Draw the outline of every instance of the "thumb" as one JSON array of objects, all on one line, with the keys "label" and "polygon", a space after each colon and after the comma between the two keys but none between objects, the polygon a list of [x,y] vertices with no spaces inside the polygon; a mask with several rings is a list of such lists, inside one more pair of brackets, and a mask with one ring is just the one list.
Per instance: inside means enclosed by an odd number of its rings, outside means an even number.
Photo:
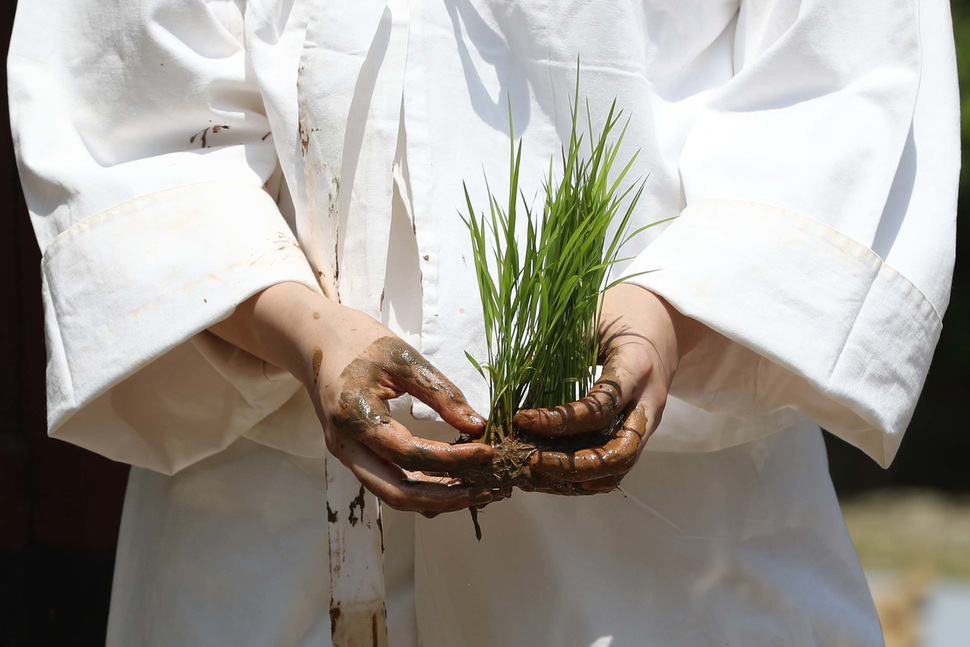
[{"label": "thumb", "polygon": [[415,397],[436,411],[444,421],[460,432],[475,438],[481,437],[485,430],[486,420],[471,407],[461,390],[448,379],[416,350],[402,341],[392,358],[392,367],[389,371],[393,379],[394,387]]}]

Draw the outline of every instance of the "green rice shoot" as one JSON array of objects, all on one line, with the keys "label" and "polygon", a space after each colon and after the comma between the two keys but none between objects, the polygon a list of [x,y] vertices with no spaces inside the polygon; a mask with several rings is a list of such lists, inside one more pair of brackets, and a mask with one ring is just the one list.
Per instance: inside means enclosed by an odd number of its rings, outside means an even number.
[{"label": "green rice shoot", "polygon": [[[562,178],[556,183],[551,159],[545,182],[541,216],[538,223],[519,183],[522,142],[515,143],[510,107],[510,182],[508,198],[500,200],[491,193],[487,178],[488,210],[477,215],[465,184],[467,216],[461,215],[469,229],[483,310],[488,359],[482,363],[466,352],[466,356],[490,386],[490,410],[484,442],[496,445],[513,433],[512,418],[520,408],[554,407],[583,397],[593,385],[600,350],[598,333],[602,311],[602,293],[620,281],[609,282],[610,267],[624,259],[617,258],[621,247],[644,228],[630,232],[631,219],[646,179],[621,187],[640,151],[636,152],[611,179],[629,119],[620,126],[622,115],[614,100],[607,117],[595,140],[588,99],[586,103],[586,118],[590,142],[586,146],[587,135],[578,133],[579,74],[571,107],[572,128],[569,143],[562,150]],[[525,239],[520,246],[516,239],[516,232],[524,216]],[[610,237],[607,230],[618,217],[618,225]]]}]

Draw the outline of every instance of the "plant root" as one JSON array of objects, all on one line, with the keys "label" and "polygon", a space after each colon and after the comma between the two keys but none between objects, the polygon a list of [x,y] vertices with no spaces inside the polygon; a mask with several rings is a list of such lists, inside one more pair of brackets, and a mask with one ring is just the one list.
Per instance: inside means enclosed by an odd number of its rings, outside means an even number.
[{"label": "plant root", "polygon": [[[492,502],[511,497],[514,488],[529,492],[537,491],[568,496],[588,496],[594,493],[581,487],[580,483],[557,479],[533,472],[530,467],[530,459],[539,451],[550,450],[570,452],[602,444],[612,431],[587,433],[553,439],[528,433],[514,428],[512,433],[504,437],[501,442],[493,446],[495,453],[491,464],[464,470],[451,474],[467,484],[492,491],[495,498]],[[489,503],[470,508],[477,539],[481,540],[481,529],[477,514]],[[455,444],[475,442],[470,436],[461,435]]]}]

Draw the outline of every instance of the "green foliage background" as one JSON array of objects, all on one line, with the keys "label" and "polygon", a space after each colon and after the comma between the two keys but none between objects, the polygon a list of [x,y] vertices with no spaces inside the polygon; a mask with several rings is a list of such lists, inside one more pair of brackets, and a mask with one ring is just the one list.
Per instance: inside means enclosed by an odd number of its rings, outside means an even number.
[{"label": "green foliage background", "polygon": [[[962,162],[957,233],[957,264],[951,301],[945,320],[946,335],[943,340],[944,346],[943,353],[937,352],[937,371],[953,371],[953,377],[958,385],[962,386],[963,407],[970,403],[970,266],[966,257],[968,251],[967,234],[970,227],[970,157],[970,0],[954,0],[951,4],[953,17],[961,101],[961,130]],[[953,409],[952,413],[955,417],[959,412]]]}]

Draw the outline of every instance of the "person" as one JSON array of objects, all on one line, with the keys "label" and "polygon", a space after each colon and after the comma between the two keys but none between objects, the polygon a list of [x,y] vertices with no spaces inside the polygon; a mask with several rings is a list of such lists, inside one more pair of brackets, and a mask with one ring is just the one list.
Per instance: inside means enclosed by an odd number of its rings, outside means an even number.
[{"label": "person", "polygon": [[[887,466],[894,457],[922,386],[950,292],[958,166],[958,105],[949,8],[943,0],[813,0],[536,4],[475,1],[162,0],[39,0],[19,5],[8,61],[12,126],[24,189],[43,257],[50,434],[132,465],[119,539],[108,645],[426,644],[881,645],[878,620],[831,487],[819,424]],[[466,514],[420,518],[376,505],[433,513],[481,505],[497,496],[437,475],[491,459],[483,444],[450,445],[457,432],[481,433],[488,391],[463,355],[483,356],[484,344],[467,234],[459,214],[464,180],[477,205],[486,192],[482,168],[499,196],[508,163],[508,112],[524,142],[520,186],[539,187],[567,132],[577,55],[594,125],[614,99],[630,116],[623,152],[641,151],[631,173],[647,178],[633,226],[677,215],[624,248],[623,283],[606,294],[604,320],[629,333],[607,350],[621,376],[610,395],[629,416],[606,448],[539,454],[532,463],[538,473],[561,474],[571,461],[591,498],[519,493],[482,510],[483,540],[476,543]],[[554,432],[581,404],[522,416],[536,431]]]}]

